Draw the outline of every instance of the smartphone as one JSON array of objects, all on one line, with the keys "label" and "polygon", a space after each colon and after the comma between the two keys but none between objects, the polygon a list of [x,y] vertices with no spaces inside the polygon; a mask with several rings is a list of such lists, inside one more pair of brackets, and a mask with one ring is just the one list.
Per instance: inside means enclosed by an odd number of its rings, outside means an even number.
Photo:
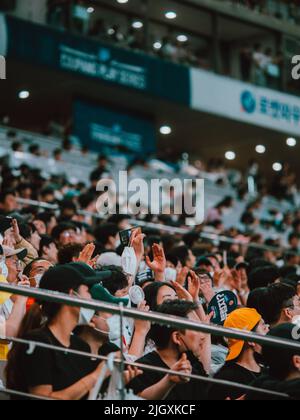
[{"label": "smartphone", "polygon": [[142,229],[139,227],[136,227],[126,230],[120,232],[119,234],[121,242],[121,244],[125,247],[129,247],[131,243],[131,238],[133,233],[136,231],[140,234],[142,233]]}]

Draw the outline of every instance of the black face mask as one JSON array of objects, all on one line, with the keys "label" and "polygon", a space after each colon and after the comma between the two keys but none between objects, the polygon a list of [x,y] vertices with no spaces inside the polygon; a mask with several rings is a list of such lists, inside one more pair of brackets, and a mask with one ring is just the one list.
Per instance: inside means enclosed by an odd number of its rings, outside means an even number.
[{"label": "black face mask", "polygon": [[191,350],[189,350],[185,342],[182,338],[181,336],[181,340],[184,345],[186,350],[182,352],[185,353],[187,356],[188,360],[190,360],[190,361],[194,359],[195,359],[196,356],[194,354]]},{"label": "black face mask", "polygon": [[265,368],[267,365],[265,360],[262,354],[260,354],[256,352],[254,354],[254,358],[257,364],[263,368]]}]

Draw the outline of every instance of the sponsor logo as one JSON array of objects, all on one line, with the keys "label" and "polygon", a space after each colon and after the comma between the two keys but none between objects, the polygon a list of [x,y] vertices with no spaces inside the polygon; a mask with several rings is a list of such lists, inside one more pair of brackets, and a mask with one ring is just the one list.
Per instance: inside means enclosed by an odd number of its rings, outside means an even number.
[{"label": "sponsor logo", "polygon": [[242,107],[244,111],[250,114],[254,113],[256,110],[256,99],[254,95],[249,91],[244,91],[241,96],[241,101]]}]

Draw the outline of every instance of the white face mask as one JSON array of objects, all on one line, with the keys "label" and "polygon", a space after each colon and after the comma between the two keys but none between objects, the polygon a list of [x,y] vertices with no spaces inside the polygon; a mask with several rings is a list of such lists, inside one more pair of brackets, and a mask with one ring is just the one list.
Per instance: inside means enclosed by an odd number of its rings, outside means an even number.
[{"label": "white face mask", "polygon": [[166,267],[165,274],[165,281],[168,282],[172,281],[176,281],[177,277],[177,273],[176,269],[175,269],[168,267],[167,269]]},{"label": "white face mask", "polygon": [[107,319],[106,321],[108,325],[109,329],[109,340],[112,342],[118,340],[120,337],[120,327],[121,329],[120,322],[120,317],[117,315],[113,315],[113,316]]},{"label": "white face mask", "polygon": [[36,282],[36,287],[39,287],[41,279],[42,279],[43,275],[44,274],[36,274],[38,275],[34,276],[34,278]]},{"label": "white face mask", "polygon": [[6,278],[7,278],[9,273],[8,268],[5,262],[5,259],[2,259],[2,261],[0,261],[0,266],[1,274]]},{"label": "white face mask", "polygon": [[137,269],[137,260],[136,255],[133,248],[127,247],[126,247],[122,255],[122,267],[124,272],[129,275],[134,276],[136,275]]},{"label": "white face mask", "polygon": [[91,322],[95,314],[95,311],[93,310],[88,309],[84,308],[81,308],[80,313],[78,324],[79,325],[83,326],[85,325],[89,325]]}]

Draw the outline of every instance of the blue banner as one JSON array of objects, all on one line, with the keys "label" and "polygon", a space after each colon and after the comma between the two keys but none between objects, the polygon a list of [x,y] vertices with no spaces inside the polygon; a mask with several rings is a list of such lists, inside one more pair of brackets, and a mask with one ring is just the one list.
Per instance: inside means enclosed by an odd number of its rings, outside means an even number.
[{"label": "blue banner", "polygon": [[114,153],[119,153],[137,156],[148,156],[156,152],[155,126],[152,121],[122,113],[109,108],[99,106],[86,102],[77,99],[74,103],[73,115],[74,117],[74,127],[73,134],[80,139],[82,143],[90,148],[88,149],[107,154]]},{"label": "blue banner", "polygon": [[82,75],[108,83],[112,83],[145,92],[171,101],[190,105],[190,80],[188,68],[139,53],[129,51],[82,37],[78,37],[66,32],[59,31],[55,29],[30,23],[7,15],[8,47],[6,56],[28,62],[32,64],[41,65]]}]

